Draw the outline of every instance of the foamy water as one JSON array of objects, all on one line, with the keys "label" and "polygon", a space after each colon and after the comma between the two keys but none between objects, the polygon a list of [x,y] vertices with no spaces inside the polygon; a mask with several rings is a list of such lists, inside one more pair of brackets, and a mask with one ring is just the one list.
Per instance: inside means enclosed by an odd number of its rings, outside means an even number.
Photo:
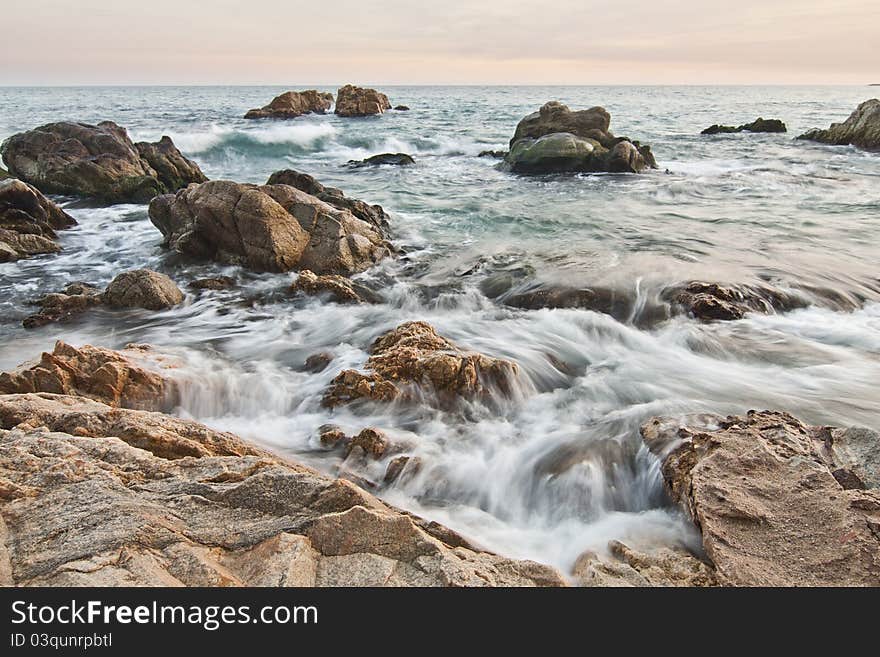
[{"label": "foamy water", "polygon": [[[500,552],[568,568],[585,549],[604,550],[610,538],[638,545],[699,544],[694,528],[664,498],[657,460],[642,447],[637,427],[652,416],[696,412],[740,413],[754,407],[787,410],[809,422],[880,427],[880,315],[876,224],[880,207],[880,157],[845,147],[827,147],[792,140],[797,133],[841,119],[870,94],[868,88],[529,88],[389,88],[391,100],[414,109],[361,120],[318,115],[285,122],[241,120],[246,109],[263,105],[282,89],[251,88],[6,90],[0,93],[0,137],[55,119],[116,120],[140,140],[167,134],[212,177],[263,183],[275,169],[294,167],[390,211],[395,240],[407,255],[359,276],[383,294],[384,304],[350,307],[277,294],[295,275],[254,274],[167,253],[141,205],[96,206],[62,199],[81,225],[60,235],[64,253],[0,266],[0,368],[8,369],[63,340],[114,347],[145,341],[178,355],[184,365],[175,373],[184,391],[180,414],[229,430],[330,473],[349,466],[317,443],[317,427],[332,421],[352,433],[370,425],[382,429],[425,464],[416,476],[376,492],[390,502],[439,521]],[[323,409],[319,401],[328,383],[342,368],[362,366],[374,338],[407,320],[425,320],[462,346],[518,362],[521,372],[512,398],[440,411],[427,405]],[[481,150],[504,148],[519,118],[553,97],[579,108],[603,103],[611,112],[614,132],[652,143],[661,169],[641,176],[590,176],[521,178],[497,170],[495,160],[475,157]],[[190,295],[182,306],[163,312],[97,310],[74,323],[26,331],[20,325],[31,299],[76,279],[104,285],[118,272],[136,266],[165,271],[183,287],[192,278],[226,273],[241,281],[239,289]],[[783,314],[712,324],[658,314],[663,287],[695,278],[736,283],[767,282],[801,296],[809,307]],[[606,288],[628,301],[627,311],[614,317],[578,309],[525,311],[506,307],[486,296],[490,285],[505,277],[516,287],[543,282]],[[739,124],[759,116],[786,120],[789,134],[699,137],[699,129],[716,122]],[[386,151],[412,153],[413,167],[352,169],[345,162]],[[321,351],[334,357],[324,373],[304,372],[304,360]],[[361,475],[380,482],[386,462],[372,463]]]}]

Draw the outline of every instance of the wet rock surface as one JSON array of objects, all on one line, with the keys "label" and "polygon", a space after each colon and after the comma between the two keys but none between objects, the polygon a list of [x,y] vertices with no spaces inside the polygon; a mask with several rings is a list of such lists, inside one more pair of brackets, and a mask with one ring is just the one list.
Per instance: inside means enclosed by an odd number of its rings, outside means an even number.
[{"label": "wet rock surface", "polygon": [[827,129],[812,129],[797,138],[835,145],[852,145],[867,150],[873,151],[880,150],[880,100],[872,99],[861,103],[853,113],[842,123],[834,123]]},{"label": "wet rock surface", "polygon": [[349,279],[336,275],[323,275],[319,276],[308,270],[302,270],[290,288],[292,292],[304,294],[310,296],[318,296],[339,303],[376,303],[381,299],[377,294],[368,288]]},{"label": "wet rock surface", "polygon": [[40,310],[26,317],[22,323],[25,328],[37,328],[53,322],[66,322],[80,315],[87,310],[103,303],[103,291],[87,283],[75,282],[66,286],[62,292],[48,294],[36,300],[33,304],[39,306]]},{"label": "wet rock surface", "polygon": [[714,283],[695,281],[683,285],[669,288],[662,294],[678,310],[703,321],[740,319],[750,312],[766,314],[786,311],[807,306],[807,301],[799,295],[763,285],[725,285]]},{"label": "wet rock surface", "polygon": [[355,167],[374,166],[388,165],[391,166],[405,166],[415,164],[414,158],[406,153],[382,153],[367,158],[363,160],[350,160],[348,164]]},{"label": "wet rock surface", "polygon": [[245,115],[244,119],[260,119],[264,118],[289,119],[312,113],[326,113],[333,104],[333,97],[332,93],[320,92],[313,89],[299,92],[295,91],[288,91],[276,97],[267,105],[261,108],[249,110]]},{"label": "wet rock surface", "polygon": [[56,231],[77,225],[75,220],[33,186],[12,178],[0,179],[0,262],[12,261],[38,254],[59,252],[61,248],[57,240]]}]

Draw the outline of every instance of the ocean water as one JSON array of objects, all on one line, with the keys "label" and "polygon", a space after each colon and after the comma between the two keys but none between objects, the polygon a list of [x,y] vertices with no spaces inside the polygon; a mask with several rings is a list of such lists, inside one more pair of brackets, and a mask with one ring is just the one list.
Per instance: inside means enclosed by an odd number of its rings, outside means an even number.
[{"label": "ocean water", "polygon": [[[584,549],[603,551],[611,538],[638,546],[698,544],[697,533],[664,496],[656,459],[642,447],[637,427],[651,416],[697,412],[740,413],[752,408],[784,409],[811,423],[880,427],[880,251],[876,238],[880,207],[880,156],[848,147],[832,147],[794,140],[802,131],[845,119],[858,103],[875,95],[866,87],[387,87],[391,101],[413,109],[364,119],[310,116],[288,121],[244,121],[245,110],[265,104],[284,88],[252,87],[90,88],[0,88],[0,138],[53,120],[117,121],[137,140],[168,136],[212,178],[263,183],[278,168],[296,168],[390,212],[395,241],[406,253],[360,276],[384,294],[384,304],[352,307],[277,295],[295,275],[256,274],[168,253],[141,205],[96,206],[81,200],[58,198],[80,225],[60,234],[64,253],[0,265],[0,369],[6,370],[51,348],[56,339],[112,347],[146,341],[181,358],[182,415],[238,434],[332,474],[347,467],[338,454],[320,450],[316,428],[331,421],[351,432],[378,426],[425,461],[421,473],[405,483],[376,491],[387,501],[444,523],[494,551],[569,568]],[[446,411],[401,406],[327,410],[318,404],[324,388],[342,368],[362,366],[375,337],[407,320],[426,320],[459,345],[518,361],[522,374],[513,399],[487,404],[474,402]],[[505,148],[518,120],[552,98],[576,108],[603,105],[611,112],[613,132],[651,143],[661,169],[641,175],[514,176],[478,152]],[[26,331],[20,324],[34,298],[77,279],[103,286],[121,271],[138,266],[166,272],[182,286],[195,277],[228,273],[242,281],[239,289],[190,295],[182,306],[163,312],[98,310],[70,323]],[[797,311],[706,325],[686,317],[664,318],[660,293],[665,286],[695,279],[732,283],[769,283],[807,299],[809,306]],[[503,279],[524,287],[539,283],[606,288],[628,303],[616,317],[575,309],[527,311],[505,307],[486,296],[487,285]],[[788,134],[699,136],[700,129],[717,122],[737,125],[760,116],[785,120]],[[409,167],[350,168],[346,162],[386,151],[410,153],[417,163]],[[330,368],[316,375],[302,371],[305,358],[319,351],[334,356]],[[363,475],[381,480],[382,462]]]}]

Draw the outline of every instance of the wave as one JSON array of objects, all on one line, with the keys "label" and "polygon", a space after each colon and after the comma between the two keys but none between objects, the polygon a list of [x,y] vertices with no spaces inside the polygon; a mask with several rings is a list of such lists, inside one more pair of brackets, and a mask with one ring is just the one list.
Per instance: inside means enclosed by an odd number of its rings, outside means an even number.
[{"label": "wave", "polygon": [[229,149],[241,150],[253,154],[275,154],[276,147],[283,147],[284,152],[288,152],[291,146],[303,151],[313,150],[321,147],[325,141],[339,131],[328,122],[298,122],[294,124],[261,125],[257,127],[244,129],[214,124],[206,129],[190,132],[179,132],[171,131],[169,135],[177,146],[184,154],[196,156],[223,152]]}]

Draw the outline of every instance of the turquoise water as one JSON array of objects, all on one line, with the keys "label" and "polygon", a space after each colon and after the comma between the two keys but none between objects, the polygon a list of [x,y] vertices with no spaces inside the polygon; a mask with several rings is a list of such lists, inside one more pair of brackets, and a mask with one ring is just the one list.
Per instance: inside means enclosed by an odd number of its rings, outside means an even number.
[{"label": "turquoise water", "polygon": [[[332,473],[345,463],[318,448],[315,429],[329,420],[353,431],[373,425],[410,444],[427,468],[407,485],[379,491],[389,501],[450,525],[497,551],[569,567],[580,551],[603,548],[611,537],[637,544],[693,542],[693,529],[664,501],[655,460],[641,449],[637,426],[651,415],[779,408],[810,422],[880,427],[880,287],[876,230],[880,209],[880,156],[848,147],[832,147],[793,140],[804,130],[842,120],[873,91],[866,87],[385,87],[392,102],[413,109],[359,120],[313,115],[289,121],[245,121],[239,117],[285,89],[260,87],[0,89],[0,138],[53,120],[117,121],[137,140],[168,136],[211,177],[263,183],[274,170],[293,167],[389,211],[395,240],[407,255],[363,274],[364,281],[382,288],[385,304],[353,308],[271,295],[294,275],[259,275],[168,254],[142,205],[93,206],[83,201],[60,199],[81,225],[60,235],[64,253],[0,266],[0,368],[8,369],[50,347],[56,339],[114,347],[145,341],[181,355],[185,398],[179,413],[236,432]],[[461,345],[518,361],[524,371],[516,400],[490,408],[475,404],[455,412],[377,407],[359,414],[319,408],[320,394],[339,369],[362,366],[370,342],[383,331],[410,319],[425,319]],[[523,178],[503,172],[479,151],[505,148],[518,120],[552,98],[577,108],[601,104],[611,112],[613,132],[651,143],[661,169],[639,176],[606,175]],[[75,322],[26,331],[19,325],[31,299],[76,279],[104,285],[118,272],[138,266],[164,271],[180,282],[221,272],[242,279],[242,289],[189,296],[185,305],[163,313],[98,311]],[[687,318],[653,319],[662,287],[695,278],[734,283],[768,282],[809,299],[807,309],[719,324],[700,324]],[[607,288],[629,301],[632,311],[614,318],[584,309],[522,311],[500,306],[485,295],[486,281],[504,273],[524,286],[538,282]],[[737,125],[759,117],[783,119],[788,134],[699,136],[700,129],[717,122]],[[385,151],[410,153],[417,161],[412,167],[349,168],[344,163]],[[301,372],[304,358],[321,350],[333,354],[332,366],[318,375]]]}]

